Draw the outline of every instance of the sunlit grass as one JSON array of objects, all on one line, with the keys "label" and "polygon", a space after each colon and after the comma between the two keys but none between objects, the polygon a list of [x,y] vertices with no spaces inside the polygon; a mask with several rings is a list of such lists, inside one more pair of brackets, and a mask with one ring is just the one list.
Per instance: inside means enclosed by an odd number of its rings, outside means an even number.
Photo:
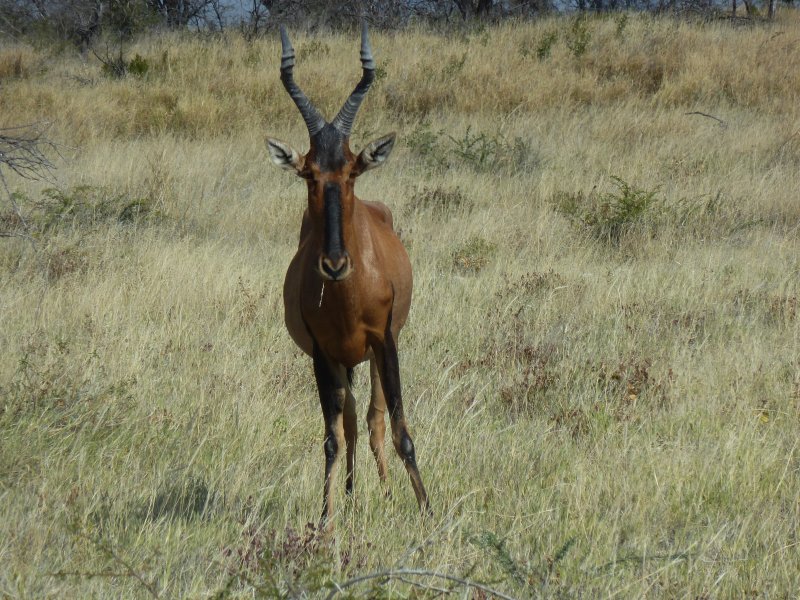
[{"label": "sunlit grass", "polygon": [[[641,17],[587,20],[587,47],[580,51],[572,19],[551,19],[444,36],[419,29],[372,36],[378,62],[386,73],[370,93],[354,129],[354,147],[394,129],[400,140],[388,165],[358,181],[359,196],[390,205],[415,269],[414,304],[398,344],[408,416],[436,517],[422,521],[400,460],[390,455],[391,499],[383,498],[365,435],[368,376],[363,367],[355,377],[361,427],[354,502],[340,501],[336,540],[329,545],[306,537],[306,523],[319,517],[322,483],[322,424],[310,361],[294,347],[283,326],[282,277],[295,248],[306,185],[270,165],[263,139],[268,133],[304,147],[304,126],[278,81],[278,42],[152,37],[129,47],[150,63],[145,76],[113,80],[102,75],[99,63],[13,44],[0,48],[2,125],[48,120],[64,155],[53,183],[7,179],[30,223],[37,252],[22,238],[2,238],[0,245],[0,595],[12,597],[192,597],[319,593],[327,583],[404,565],[483,582],[516,597],[559,596],[690,597],[793,596],[800,585],[797,530],[800,519],[800,331],[797,314],[800,207],[797,16],[788,11],[773,25],[696,24]],[[357,39],[342,35],[308,36],[296,33],[297,80],[328,116],[337,110],[358,77]],[[395,579],[384,594],[428,593]],[[369,581],[351,592],[375,596]],[[548,54],[537,52],[555,31]],[[11,207],[2,199],[0,225]]]}]

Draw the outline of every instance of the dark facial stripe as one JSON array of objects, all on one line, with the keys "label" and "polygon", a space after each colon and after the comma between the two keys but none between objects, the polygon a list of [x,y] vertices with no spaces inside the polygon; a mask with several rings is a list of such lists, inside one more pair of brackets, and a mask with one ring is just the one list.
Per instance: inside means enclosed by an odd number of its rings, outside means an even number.
[{"label": "dark facial stripe", "polygon": [[335,261],[342,255],[344,251],[342,239],[342,215],[341,192],[339,185],[332,183],[326,183],[323,191],[325,218],[325,230],[324,251],[328,258]]}]

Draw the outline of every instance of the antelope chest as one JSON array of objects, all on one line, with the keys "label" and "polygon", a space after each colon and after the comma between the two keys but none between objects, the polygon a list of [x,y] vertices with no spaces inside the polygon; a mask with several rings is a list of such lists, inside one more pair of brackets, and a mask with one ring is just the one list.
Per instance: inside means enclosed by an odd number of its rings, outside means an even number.
[{"label": "antelope chest", "polygon": [[353,367],[366,358],[373,328],[371,323],[365,322],[360,302],[347,291],[338,289],[343,283],[326,281],[320,288],[320,300],[312,302],[303,302],[302,312],[304,321],[314,339],[327,356],[348,367]]},{"label": "antelope chest", "polygon": [[382,338],[389,309],[388,304],[379,297],[375,297],[347,281],[337,282],[319,281],[319,296],[312,294],[303,295],[302,310],[303,319],[314,339],[328,357],[348,367],[352,367],[366,359],[372,342]]}]

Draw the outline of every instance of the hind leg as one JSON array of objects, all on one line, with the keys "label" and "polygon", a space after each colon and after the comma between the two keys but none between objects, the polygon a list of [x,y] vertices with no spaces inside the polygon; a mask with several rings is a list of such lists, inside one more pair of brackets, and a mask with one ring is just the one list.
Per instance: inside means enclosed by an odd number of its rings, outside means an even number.
[{"label": "hind leg", "polygon": [[371,397],[370,405],[367,415],[367,421],[370,447],[376,462],[379,478],[385,495],[389,495],[387,476],[387,465],[384,444],[386,426],[385,421],[386,403],[375,358],[371,358],[370,363]]},{"label": "hind leg", "polygon": [[382,345],[375,344],[373,348],[384,395],[390,418],[393,444],[398,455],[402,460],[409,476],[420,510],[424,513],[431,513],[429,501],[417,464],[414,445],[409,432],[404,414],[401,390],[398,355],[393,336],[388,323]]}]

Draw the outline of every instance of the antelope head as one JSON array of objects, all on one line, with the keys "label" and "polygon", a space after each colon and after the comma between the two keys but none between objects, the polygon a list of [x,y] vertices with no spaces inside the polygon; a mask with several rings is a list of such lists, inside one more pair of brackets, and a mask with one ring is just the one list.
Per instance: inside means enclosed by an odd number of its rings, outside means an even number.
[{"label": "antelope head", "polygon": [[353,261],[348,250],[354,243],[351,226],[355,200],[354,189],[355,179],[363,173],[384,163],[393,148],[396,134],[391,133],[372,141],[357,156],[350,150],[349,142],[352,126],[359,108],[375,77],[375,66],[368,38],[367,27],[365,22],[362,27],[361,50],[362,78],[331,123],[327,122],[294,81],[293,76],[295,54],[285,28],[281,26],[282,55],[281,66],[281,79],[286,90],[295,103],[308,129],[310,144],[308,152],[304,156],[284,142],[271,138],[266,138],[272,162],[283,169],[294,172],[307,181],[308,191],[308,213],[316,239],[320,241],[320,251],[316,266],[317,271],[325,279],[337,281],[346,279],[353,272]]}]

